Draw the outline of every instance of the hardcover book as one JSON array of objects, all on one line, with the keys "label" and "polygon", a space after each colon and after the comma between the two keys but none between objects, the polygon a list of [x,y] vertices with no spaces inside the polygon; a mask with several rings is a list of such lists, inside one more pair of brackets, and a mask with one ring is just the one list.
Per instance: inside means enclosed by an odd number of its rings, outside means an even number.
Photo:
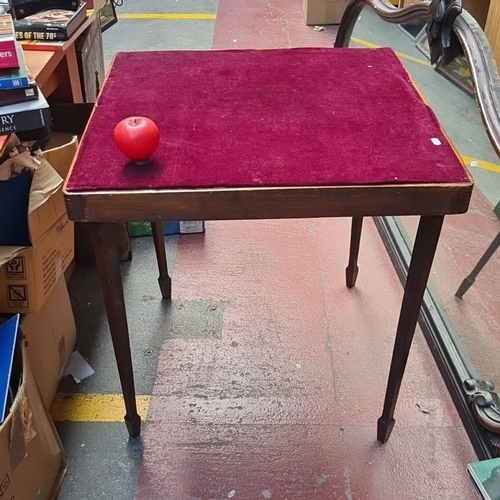
[{"label": "hardcover book", "polygon": [[28,101],[35,100],[38,98],[38,87],[34,79],[28,74],[28,86],[21,88],[12,88],[14,89],[0,91],[0,106],[4,106]]},{"label": "hardcover book", "polygon": [[11,68],[19,68],[19,62],[16,49],[16,37],[12,17],[8,14],[0,14],[0,69]]},{"label": "hardcover book", "polygon": [[0,70],[0,90],[7,90],[17,88],[23,88],[28,87],[29,84],[26,67],[24,59],[23,51],[20,44],[16,43],[15,45],[19,67],[17,68],[6,69]]},{"label": "hardcover book", "polygon": [[86,3],[83,2],[76,11],[61,9],[54,9],[44,10],[23,18],[14,20],[14,24],[17,40],[54,41],[59,41],[68,40],[81,24],[85,21],[87,14]]},{"label": "hardcover book", "polygon": [[79,0],[9,0],[14,19],[21,19],[25,17],[36,13],[43,10],[54,9],[77,10],[79,4]]},{"label": "hardcover book", "polygon": [[477,493],[480,499],[485,500],[500,500],[500,458],[491,459],[475,462],[468,464],[467,469]]},{"label": "hardcover book", "polygon": [[9,141],[10,134],[6,135],[0,135],[0,162],[2,161],[2,157],[5,152],[8,145]]},{"label": "hardcover book", "polygon": [[51,118],[50,109],[48,104],[42,93],[39,93],[38,99],[31,101],[0,107],[0,134],[8,134],[47,127],[51,126]]}]

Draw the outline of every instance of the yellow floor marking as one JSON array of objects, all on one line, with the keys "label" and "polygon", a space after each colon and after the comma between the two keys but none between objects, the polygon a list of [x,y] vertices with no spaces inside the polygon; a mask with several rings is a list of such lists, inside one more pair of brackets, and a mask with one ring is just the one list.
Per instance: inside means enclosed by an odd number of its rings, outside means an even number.
[{"label": "yellow floor marking", "polygon": [[212,20],[216,19],[217,15],[216,14],[202,13],[123,13],[118,15],[118,19],[141,19],[143,20],[148,19],[159,20],[157,19],[178,20]]},{"label": "yellow floor marking", "polygon": [[369,48],[380,48],[380,46],[368,41],[355,37],[351,37],[351,40],[358,44],[362,45]]},{"label": "yellow floor marking", "polygon": [[[424,59],[419,58],[399,52],[395,51],[396,54],[399,58],[427,66],[431,66],[430,62]],[[365,40],[354,37],[352,37],[351,40],[360,45],[370,48],[380,48],[380,46],[372,43]]]},{"label": "yellow floor marking", "polygon": [[480,160],[475,158],[465,156],[461,156],[466,165],[470,166],[472,162],[476,162],[476,166],[479,168],[497,173],[500,173],[500,165],[490,162],[484,160]]},{"label": "yellow floor marking", "polygon": [[[50,413],[54,421],[93,422],[122,422],[125,414],[125,409],[122,395],[114,394],[66,394],[58,393],[52,405]],[[137,400],[138,412],[144,422],[146,420],[151,399],[150,395],[138,395]]]}]

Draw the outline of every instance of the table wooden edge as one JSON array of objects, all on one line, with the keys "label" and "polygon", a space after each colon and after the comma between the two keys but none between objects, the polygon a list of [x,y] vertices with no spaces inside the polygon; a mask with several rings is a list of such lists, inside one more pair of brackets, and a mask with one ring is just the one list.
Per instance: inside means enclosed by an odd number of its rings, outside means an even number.
[{"label": "table wooden edge", "polygon": [[124,222],[150,220],[230,220],[296,218],[402,215],[443,215],[467,212],[474,183],[470,182],[454,184],[407,184],[328,186],[270,187],[120,191],[76,192],[68,191],[64,186],[64,194],[69,218],[74,221],[93,222]]}]

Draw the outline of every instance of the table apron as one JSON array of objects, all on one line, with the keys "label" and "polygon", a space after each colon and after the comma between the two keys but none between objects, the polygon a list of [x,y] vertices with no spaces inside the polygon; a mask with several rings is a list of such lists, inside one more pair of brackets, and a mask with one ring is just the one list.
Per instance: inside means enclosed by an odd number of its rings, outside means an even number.
[{"label": "table apron", "polygon": [[436,184],[432,185],[374,185],[370,186],[257,188],[150,191],[64,193],[69,217],[73,221],[94,222],[124,222],[150,220],[231,220],[365,216],[404,215],[441,215],[463,213],[467,211],[472,191],[472,184]]}]

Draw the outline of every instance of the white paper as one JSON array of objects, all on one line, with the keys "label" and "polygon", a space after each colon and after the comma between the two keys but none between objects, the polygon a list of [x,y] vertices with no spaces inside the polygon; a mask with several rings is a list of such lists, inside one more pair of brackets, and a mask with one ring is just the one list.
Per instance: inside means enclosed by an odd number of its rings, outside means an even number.
[{"label": "white paper", "polygon": [[71,375],[77,384],[78,384],[83,380],[89,377],[95,373],[91,366],[87,362],[78,351],[73,351],[71,356],[64,371],[63,376]]}]

